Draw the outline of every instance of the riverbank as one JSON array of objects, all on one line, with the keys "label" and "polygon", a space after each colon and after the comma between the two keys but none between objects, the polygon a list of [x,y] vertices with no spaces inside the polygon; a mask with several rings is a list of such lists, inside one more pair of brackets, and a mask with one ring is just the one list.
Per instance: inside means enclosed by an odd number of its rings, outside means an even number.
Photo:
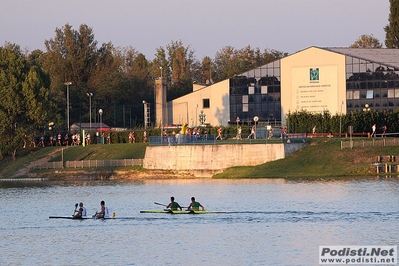
[{"label": "riverbank", "polygon": [[[346,139],[334,138],[315,138],[310,140],[309,145],[295,152],[286,158],[255,166],[229,168],[222,173],[214,175],[213,178],[282,178],[321,177],[372,176],[376,175],[375,164],[377,156],[399,155],[399,146],[385,146],[344,149],[340,149],[340,141]],[[65,148],[57,147],[36,148],[28,149],[15,160],[3,159],[0,163],[0,178],[23,177],[43,177],[53,179],[73,179],[82,176],[91,179],[124,179],[129,178],[133,179],[148,178],[195,178],[190,174],[184,171],[158,170],[148,170],[141,167],[112,167],[97,169],[90,168],[82,170],[70,169],[46,170],[32,170],[31,164],[40,160],[49,161],[69,160],[81,160],[143,158],[147,144],[138,143],[134,144],[93,145],[85,147],[78,146]]]}]

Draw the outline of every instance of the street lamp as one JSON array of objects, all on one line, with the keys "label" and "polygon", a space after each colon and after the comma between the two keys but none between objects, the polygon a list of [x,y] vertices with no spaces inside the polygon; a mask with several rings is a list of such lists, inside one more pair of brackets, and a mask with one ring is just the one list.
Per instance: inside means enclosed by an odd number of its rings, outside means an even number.
[{"label": "street lamp", "polygon": [[90,111],[89,115],[90,131],[92,130],[92,122],[91,124],[92,120],[92,115],[91,102],[91,98],[93,95],[93,93],[86,93],[89,98],[89,107]]},{"label": "street lamp", "polygon": [[363,108],[363,111],[366,112],[372,110],[369,108],[369,104],[365,104],[365,108]]},{"label": "street lamp", "polygon": [[148,123],[147,117],[149,116],[148,111],[149,111],[148,108],[149,102],[148,104],[145,100],[141,101],[143,102],[144,110],[144,128],[147,129]]},{"label": "street lamp", "polygon": [[198,104],[196,104],[196,112],[195,121],[195,125],[199,124],[197,123],[198,119],[197,111],[198,109]]},{"label": "street lamp", "polygon": [[344,103],[344,101],[341,101],[341,105],[340,118],[340,136],[341,138],[342,126],[342,107]]},{"label": "street lamp", "polygon": [[102,142],[102,118],[103,110],[101,109],[99,109],[100,121],[100,134],[101,144]]},{"label": "street lamp", "polygon": [[259,118],[258,116],[254,116],[253,121],[254,119],[255,125],[255,130],[254,139],[256,139],[256,123],[258,122]]},{"label": "street lamp", "polygon": [[67,132],[69,133],[70,118],[69,117],[69,86],[72,85],[72,82],[66,82],[63,84],[67,86]]}]

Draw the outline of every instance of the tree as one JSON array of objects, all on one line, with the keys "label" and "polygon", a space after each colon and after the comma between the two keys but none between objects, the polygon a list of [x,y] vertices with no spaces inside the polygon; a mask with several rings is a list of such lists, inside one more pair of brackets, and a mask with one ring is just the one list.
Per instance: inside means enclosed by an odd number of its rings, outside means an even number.
[{"label": "tree", "polygon": [[165,47],[167,48],[159,47],[152,63],[151,74],[154,77],[158,77],[162,75],[166,80],[167,87],[168,89],[167,100],[171,100],[186,94],[192,91],[192,81],[197,79],[198,71],[198,63],[194,56],[194,52],[189,46],[185,47],[181,41],[173,41]]},{"label": "tree", "polygon": [[15,160],[18,147],[22,145],[22,138],[24,134],[31,134],[34,136],[40,132],[50,121],[58,121],[54,105],[49,99],[49,82],[44,73],[39,67],[34,65],[30,66],[21,51],[19,46],[8,44],[0,48],[0,120],[2,124],[0,128],[0,137],[2,140],[0,146],[0,150],[2,154],[12,155]]},{"label": "tree", "polygon": [[74,30],[71,25],[67,24],[62,29],[57,28],[55,32],[56,36],[49,40],[45,40],[46,52],[43,57],[42,65],[45,71],[51,74],[51,89],[50,93],[52,98],[57,101],[59,110],[65,110],[65,82],[72,82],[73,85],[69,87],[70,91],[71,115],[72,122],[80,120],[81,106],[81,102],[87,102],[86,92],[88,91],[87,84],[90,79],[93,72],[96,67],[97,59],[97,41],[95,40],[93,30],[85,24],[80,25],[79,30]]},{"label": "tree", "polygon": [[386,47],[391,49],[395,49],[399,48],[399,0],[390,0],[390,10],[389,19],[388,17],[389,24],[384,27],[384,29],[386,33],[385,45]]},{"label": "tree", "polygon": [[229,46],[222,48],[222,50],[216,53],[216,57],[212,65],[212,79],[217,82],[222,80],[227,79],[240,74],[244,72],[271,62],[284,57],[288,54],[280,51],[265,49],[262,53],[259,48],[254,49],[249,45],[239,50],[238,50],[233,47]]},{"label": "tree", "polygon": [[369,35],[363,34],[349,47],[352,48],[368,48],[372,49],[377,48],[382,48],[382,45],[378,39],[373,36],[373,34]]}]

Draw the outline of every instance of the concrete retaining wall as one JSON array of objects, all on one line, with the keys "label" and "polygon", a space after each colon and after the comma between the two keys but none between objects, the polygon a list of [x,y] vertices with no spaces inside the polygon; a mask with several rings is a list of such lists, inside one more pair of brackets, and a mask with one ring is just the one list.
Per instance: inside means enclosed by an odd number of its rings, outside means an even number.
[{"label": "concrete retaining wall", "polygon": [[287,144],[279,143],[277,144],[248,144],[204,145],[189,145],[167,146],[147,146],[143,164],[144,168],[151,169],[157,169],[181,171],[187,171],[199,177],[210,176],[232,166],[252,166],[262,164],[271,161],[284,158],[305,145],[302,143],[297,143]]}]

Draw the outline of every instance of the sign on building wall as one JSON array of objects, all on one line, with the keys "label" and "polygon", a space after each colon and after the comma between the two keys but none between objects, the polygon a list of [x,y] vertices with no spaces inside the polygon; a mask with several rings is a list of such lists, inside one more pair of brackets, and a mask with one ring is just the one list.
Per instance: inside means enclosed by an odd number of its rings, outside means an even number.
[{"label": "sign on building wall", "polygon": [[302,110],[313,113],[324,112],[322,111],[334,109],[338,101],[338,92],[337,88],[338,84],[337,75],[337,68],[336,64],[331,66],[298,67],[292,68],[292,91],[293,89],[292,98],[292,102],[296,110]]}]

